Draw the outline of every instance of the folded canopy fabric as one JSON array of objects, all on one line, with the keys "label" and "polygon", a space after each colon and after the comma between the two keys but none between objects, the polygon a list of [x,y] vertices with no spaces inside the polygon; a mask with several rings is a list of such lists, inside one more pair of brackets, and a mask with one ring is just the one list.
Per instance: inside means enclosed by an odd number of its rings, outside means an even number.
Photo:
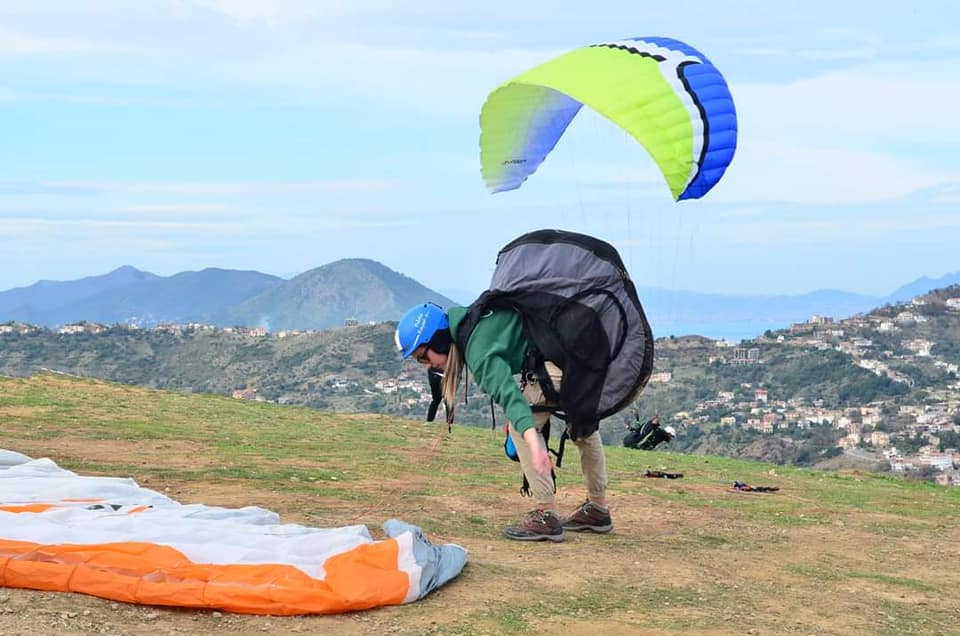
[{"label": "folded canopy fabric", "polygon": [[47,459],[33,460],[13,452],[0,450],[0,586],[78,592],[130,603],[218,609],[242,613],[282,615],[335,613],[416,601],[458,575],[466,563],[466,549],[454,544],[432,545],[418,527],[394,519],[383,524],[387,540],[375,541],[364,525],[330,528],[313,528],[295,524],[281,524],[276,513],[256,507],[233,509],[196,504],[184,505],[125,478],[79,476]]}]

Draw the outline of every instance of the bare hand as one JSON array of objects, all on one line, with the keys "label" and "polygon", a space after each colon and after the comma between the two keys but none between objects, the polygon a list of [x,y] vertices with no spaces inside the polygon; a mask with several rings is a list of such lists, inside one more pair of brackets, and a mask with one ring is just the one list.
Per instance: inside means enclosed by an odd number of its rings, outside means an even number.
[{"label": "bare hand", "polygon": [[523,433],[523,437],[529,448],[533,467],[539,474],[545,477],[550,477],[552,469],[552,465],[545,442],[540,432],[534,428],[530,428]]}]

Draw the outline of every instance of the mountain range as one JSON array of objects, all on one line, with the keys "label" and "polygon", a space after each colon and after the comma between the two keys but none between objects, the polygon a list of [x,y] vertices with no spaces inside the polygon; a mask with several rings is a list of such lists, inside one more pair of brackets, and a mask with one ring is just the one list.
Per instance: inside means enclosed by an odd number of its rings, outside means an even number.
[{"label": "mountain range", "polygon": [[288,280],[259,272],[210,268],[163,277],[128,266],[121,267],[107,274],[60,282],[43,280],[29,286],[0,292],[0,322],[13,321],[49,327],[83,321],[107,324],[134,324],[147,327],[165,323],[200,323],[218,326],[263,326],[271,330],[294,329],[321,329],[343,325],[345,320],[354,319],[361,322],[394,320],[415,303],[431,301],[448,307],[453,301],[394,271],[375,261],[367,259],[344,259],[307,271]]},{"label": "mountain range", "polygon": [[799,295],[739,296],[700,293],[649,287],[638,287],[638,292],[656,336],[697,334],[714,338],[743,339],[758,336],[768,329],[778,329],[809,319],[814,315],[842,318],[866,312],[878,307],[904,302],[934,290],[960,284],[960,271],[934,279],[923,277],[897,288],[885,296],[872,296],[830,289],[818,290]]},{"label": "mountain range", "polygon": [[[49,327],[83,321],[110,324],[120,323],[150,326],[165,323],[200,323],[218,326],[263,326],[269,330],[320,329],[343,325],[348,318],[362,322],[395,320],[413,304],[430,301],[445,306],[469,303],[468,293],[460,291],[455,301],[376,261],[354,258],[335,261],[287,279],[254,271],[215,269],[182,272],[165,278],[127,265],[102,275],[67,281],[40,281],[29,286],[0,292],[0,322],[14,321]],[[808,319],[815,314],[838,318],[854,315],[884,305],[905,301],[934,289],[960,284],[960,271],[934,279],[923,277],[880,297],[833,290],[820,290],[800,295],[733,296],[638,286],[638,292],[656,336],[696,334],[716,338],[742,339]]]}]

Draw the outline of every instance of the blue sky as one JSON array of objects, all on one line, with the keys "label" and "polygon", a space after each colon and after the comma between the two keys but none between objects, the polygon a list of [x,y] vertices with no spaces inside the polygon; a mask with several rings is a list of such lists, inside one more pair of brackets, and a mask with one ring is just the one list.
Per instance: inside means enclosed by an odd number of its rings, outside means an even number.
[{"label": "blue sky", "polygon": [[[36,1],[0,5],[0,289],[99,274],[127,264],[162,275],[214,266],[290,275],[345,257],[371,257],[438,290],[485,288],[498,249],[521,232],[558,226],[603,237],[619,247],[637,284],[727,294],[797,294],[824,287],[880,295],[923,275],[935,277],[960,270],[956,248],[960,240],[960,123],[960,6],[952,2],[879,3],[867,12],[856,3],[798,2],[512,2],[222,0]],[[514,75],[569,49],[596,42],[646,34],[683,39],[706,54],[726,77],[737,107],[740,131],[737,154],[724,179],[703,199],[676,204],[647,153],[611,123],[582,111],[550,157],[521,189],[490,196],[479,174],[478,115],[487,93]]]}]

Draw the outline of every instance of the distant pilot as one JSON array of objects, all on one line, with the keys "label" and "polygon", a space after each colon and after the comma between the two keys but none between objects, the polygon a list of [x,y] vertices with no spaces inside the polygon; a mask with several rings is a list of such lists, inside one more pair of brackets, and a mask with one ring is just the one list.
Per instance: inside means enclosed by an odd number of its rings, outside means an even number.
[{"label": "distant pilot", "polygon": [[674,427],[668,426],[661,428],[659,415],[656,415],[641,426],[633,426],[627,425],[628,434],[623,438],[623,446],[630,448],[646,450],[651,450],[663,442],[669,443],[674,439],[676,434]]}]

